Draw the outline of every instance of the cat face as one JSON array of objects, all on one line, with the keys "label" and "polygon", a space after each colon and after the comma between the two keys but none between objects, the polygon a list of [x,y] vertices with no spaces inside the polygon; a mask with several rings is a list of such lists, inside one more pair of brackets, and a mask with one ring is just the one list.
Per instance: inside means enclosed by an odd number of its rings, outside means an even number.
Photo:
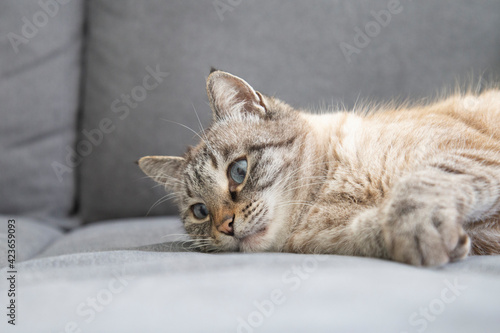
[{"label": "cat face", "polygon": [[214,117],[211,127],[200,135],[203,140],[195,147],[189,149],[183,157],[152,156],[144,157],[139,161],[140,168],[148,175],[176,193],[181,218],[187,232],[201,251],[268,251],[278,248],[286,239],[284,224],[290,217],[290,205],[285,204],[291,200],[292,194],[287,187],[296,167],[296,157],[300,149],[300,134],[304,125],[299,114],[286,104],[274,98],[266,97],[256,91],[243,80],[225,72],[215,71],[207,78],[207,91]]}]

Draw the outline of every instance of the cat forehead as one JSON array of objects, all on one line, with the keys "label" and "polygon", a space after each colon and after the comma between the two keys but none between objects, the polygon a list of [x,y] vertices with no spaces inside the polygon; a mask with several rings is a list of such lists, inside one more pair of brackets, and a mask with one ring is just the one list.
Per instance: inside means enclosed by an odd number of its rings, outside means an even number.
[{"label": "cat forehead", "polygon": [[215,165],[221,162],[231,160],[234,156],[244,152],[255,138],[255,132],[261,132],[259,121],[254,121],[247,119],[238,121],[234,120],[219,121],[214,124],[208,129],[201,132],[199,136],[201,141],[194,147],[189,148],[185,155],[188,164],[197,163],[201,159],[206,161],[210,161]]},{"label": "cat forehead", "polygon": [[268,122],[263,120],[258,117],[251,115],[246,115],[244,116],[240,115],[238,116],[229,116],[215,121],[205,133],[207,139],[214,143],[221,144],[236,142],[242,141]]},{"label": "cat forehead", "polygon": [[189,149],[186,155],[186,170],[188,175],[190,176],[208,173],[221,169],[225,169],[230,162],[234,159],[245,152],[244,146],[242,142],[234,142],[228,141],[223,143],[211,142],[205,139],[200,144]]}]

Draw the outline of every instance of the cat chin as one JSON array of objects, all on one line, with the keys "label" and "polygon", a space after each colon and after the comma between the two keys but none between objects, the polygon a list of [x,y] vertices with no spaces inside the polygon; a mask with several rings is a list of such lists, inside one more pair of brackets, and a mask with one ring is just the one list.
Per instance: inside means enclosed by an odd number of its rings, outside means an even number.
[{"label": "cat chin", "polygon": [[269,229],[270,228],[266,227],[261,230],[255,233],[244,238],[239,240],[239,248],[240,252],[261,252],[268,251],[272,244],[271,240],[269,236]]},{"label": "cat chin", "polygon": [[281,252],[289,236],[289,230],[286,230],[284,221],[277,218],[273,218],[272,223],[266,223],[265,228],[262,229],[253,234],[238,240],[239,252]]}]

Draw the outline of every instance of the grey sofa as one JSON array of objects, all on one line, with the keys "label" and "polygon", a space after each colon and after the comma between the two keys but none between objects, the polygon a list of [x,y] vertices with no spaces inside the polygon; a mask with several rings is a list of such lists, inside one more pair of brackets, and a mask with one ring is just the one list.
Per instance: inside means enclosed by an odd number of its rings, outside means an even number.
[{"label": "grey sofa", "polygon": [[[364,98],[378,100],[434,97],[443,87],[454,87],[456,80],[468,81],[472,76],[477,87],[500,73],[500,2],[496,0],[441,0],[437,1],[383,0],[342,1],[206,0],[5,0],[0,3],[0,241],[1,332],[500,332],[500,256],[474,257],[443,267],[424,269],[376,259],[335,256],[315,256],[277,253],[243,254],[206,254],[191,252],[182,242],[185,237],[174,206],[163,199],[164,191],[142,175],[134,161],[145,155],[181,155],[187,145],[196,143],[196,136],[184,126],[199,130],[198,115],[202,126],[208,126],[211,117],[203,87],[211,65],[243,77],[263,93],[273,94],[300,108],[334,108],[340,102],[350,108]],[[15,262],[8,258],[11,241],[15,239]]]}]

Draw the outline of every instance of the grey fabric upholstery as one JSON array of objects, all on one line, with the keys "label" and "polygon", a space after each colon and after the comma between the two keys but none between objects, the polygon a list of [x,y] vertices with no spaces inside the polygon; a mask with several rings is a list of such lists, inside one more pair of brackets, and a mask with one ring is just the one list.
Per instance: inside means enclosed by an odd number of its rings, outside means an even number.
[{"label": "grey fabric upholstery", "polygon": [[[62,332],[66,331],[99,332],[346,332],[497,332],[500,285],[500,256],[473,257],[439,268],[419,268],[377,259],[326,255],[321,256],[271,253],[251,254],[234,253],[207,254],[178,250],[174,242],[180,239],[181,222],[176,218],[149,218],[112,221],[90,225],[56,239],[51,246],[34,258],[17,263],[19,294],[18,299],[20,317],[14,330],[1,321],[5,332]],[[0,293],[6,294],[6,285],[2,283]],[[143,246],[160,242],[167,242],[156,246]],[[19,229],[19,235],[25,235],[26,229]],[[1,269],[0,274],[6,276],[6,269]]]},{"label": "grey fabric upholstery", "polygon": [[[79,93],[80,63],[82,36],[83,3],[79,0],[75,0],[68,3],[45,6],[34,0],[25,1],[7,0],[0,2],[0,189],[0,213],[31,215],[35,217],[65,217],[73,211],[75,198],[75,169],[67,166],[66,159],[68,152],[74,145]],[[77,221],[62,218],[47,220],[65,227],[75,226],[68,223]],[[53,162],[66,166],[64,173],[59,169],[59,176],[54,170]]]},{"label": "grey fabric upholstery", "polygon": [[116,220],[105,223],[99,223],[79,228],[67,234],[63,237],[54,242],[42,253],[38,256],[54,256],[75,253],[123,249],[127,249],[154,244],[170,242],[181,241],[186,239],[185,231],[177,218],[171,217],[158,217],[141,220]]},{"label": "grey fabric upholstery", "polygon": [[[447,0],[424,2],[406,1],[397,2],[385,0],[339,1],[284,1],[270,0],[236,1],[224,12],[215,10],[213,0],[196,1],[176,0],[115,1],[91,0],[89,12],[89,36],[85,106],[83,129],[90,131],[98,128],[102,119],[109,118],[113,128],[84,160],[82,167],[81,208],[86,221],[131,216],[143,216],[163,193],[160,188],[152,189],[154,183],[145,179],[133,161],[144,155],[178,155],[184,152],[188,144],[196,143],[198,137],[182,126],[168,121],[178,122],[199,132],[199,125],[193,107],[206,127],[211,117],[205,94],[205,79],[211,65],[243,77],[259,91],[282,98],[297,107],[318,107],[343,101],[349,108],[366,97],[381,100],[410,97],[414,99],[435,95],[442,87],[454,87],[456,78],[466,80],[473,74],[487,76],[500,74],[500,2],[493,0],[480,0],[471,5],[465,0]],[[169,73],[157,87],[148,90],[144,89],[144,80],[157,65],[160,71]],[[152,209],[151,214],[175,214],[175,209],[167,202]],[[342,47],[354,52],[347,57],[343,54]],[[359,30],[365,31],[365,38],[357,36]],[[157,85],[152,78],[148,85]]]},{"label": "grey fabric upholstery", "polygon": [[156,252],[117,250],[118,251],[77,253],[29,260],[18,265],[18,282],[22,289],[18,299],[22,316],[13,332],[63,332],[66,327],[75,327],[84,332],[361,332],[416,332],[423,329],[427,332],[497,332],[500,285],[500,257],[474,257],[442,268],[424,269],[376,259],[336,256],[316,256],[292,254],[215,254]]}]

